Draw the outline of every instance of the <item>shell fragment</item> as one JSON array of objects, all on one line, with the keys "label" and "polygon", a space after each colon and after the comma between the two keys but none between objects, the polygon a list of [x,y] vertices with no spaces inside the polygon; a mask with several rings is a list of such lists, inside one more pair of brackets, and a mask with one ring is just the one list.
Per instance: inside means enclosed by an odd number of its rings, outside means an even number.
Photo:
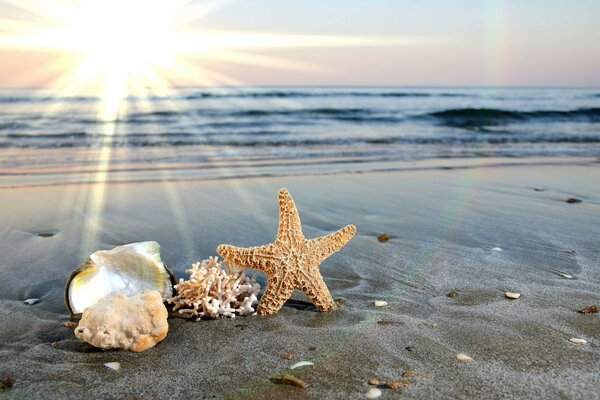
[{"label": "shell fragment", "polygon": [[382,392],[381,390],[376,388],[372,388],[365,393],[365,397],[368,399],[376,399],[382,396]]},{"label": "shell fragment", "polygon": [[572,338],[568,340],[573,344],[582,345],[587,344],[587,341],[585,339],[577,338]]},{"label": "shell fragment", "polygon": [[512,292],[505,292],[505,297],[509,299],[518,299],[522,296],[521,295],[520,293]]},{"label": "shell fragment", "polygon": [[118,371],[121,369],[121,364],[118,362],[110,362],[103,364],[106,367],[113,370]]},{"label": "shell fragment", "polygon": [[314,363],[309,361],[300,361],[294,364],[289,367],[290,369],[294,369],[306,366],[310,366],[314,365]]},{"label": "shell fragment", "polygon": [[456,355],[456,358],[461,361],[474,361],[473,358],[465,354],[461,353],[460,353]]},{"label": "shell fragment", "polygon": [[376,307],[384,307],[388,306],[388,303],[386,301],[378,300],[373,302]]}]

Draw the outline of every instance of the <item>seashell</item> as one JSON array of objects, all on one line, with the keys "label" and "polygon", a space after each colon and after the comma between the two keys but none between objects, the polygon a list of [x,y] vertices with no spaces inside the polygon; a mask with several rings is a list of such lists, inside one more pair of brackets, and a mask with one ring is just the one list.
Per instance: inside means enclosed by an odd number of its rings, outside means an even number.
[{"label": "seashell", "polygon": [[573,279],[573,276],[572,275],[561,272],[558,272],[558,275],[565,279]]},{"label": "seashell", "polygon": [[465,354],[461,353],[460,353],[456,355],[456,358],[461,361],[474,361],[473,358]]},{"label": "seashell", "polygon": [[386,301],[378,300],[373,302],[376,307],[384,307],[388,306],[388,303]]},{"label": "seashell", "polygon": [[574,344],[580,345],[587,344],[587,341],[584,339],[576,338],[572,338],[568,340]]},{"label": "seashell", "polygon": [[493,247],[492,249],[493,251],[497,251],[499,252],[503,251],[503,249],[499,247]]},{"label": "seashell", "polygon": [[147,241],[119,246],[109,250],[102,250],[94,252],[85,263],[79,267],[69,276],[65,288],[65,304],[68,311],[72,314],[79,314],[102,298],[116,292],[122,292],[129,297],[147,289],[159,291],[163,299],[173,296],[173,286],[176,282],[172,272],[163,263],[160,256],[160,247],[158,243],[153,241]]},{"label": "seashell", "polygon": [[520,298],[521,294],[520,293],[512,292],[505,292],[505,297],[509,299],[516,299]]},{"label": "seashell", "polygon": [[106,367],[113,370],[118,371],[121,369],[121,364],[118,362],[110,362],[103,364]]},{"label": "seashell", "polygon": [[365,393],[365,397],[368,399],[376,399],[382,396],[382,392],[381,390],[376,388],[372,388]]},{"label": "seashell", "polygon": [[40,299],[38,298],[28,298],[23,301],[24,304],[30,305],[34,305],[40,302]]},{"label": "seashell", "polygon": [[306,366],[311,366],[315,364],[313,362],[305,361],[300,361],[294,364],[289,367],[290,369],[294,369]]}]

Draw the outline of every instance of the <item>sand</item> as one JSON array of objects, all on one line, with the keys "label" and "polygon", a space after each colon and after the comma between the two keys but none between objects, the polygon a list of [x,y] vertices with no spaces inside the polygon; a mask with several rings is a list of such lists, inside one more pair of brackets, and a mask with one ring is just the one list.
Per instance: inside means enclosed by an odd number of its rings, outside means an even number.
[{"label": "sand", "polygon": [[[463,160],[458,164],[449,160],[380,172],[216,180],[156,181],[100,184],[12,185],[0,189],[0,379],[12,378],[13,387],[0,393],[3,398],[120,398],[124,399],[205,398],[325,398],[342,399],[363,398],[373,377],[383,382],[402,378],[403,371],[414,371],[410,385],[395,391],[381,387],[383,398],[506,398],[587,399],[600,398],[600,314],[579,314],[576,310],[600,302],[600,164],[594,160],[548,160],[536,162]],[[219,243],[253,246],[271,242],[277,230],[277,189],[286,186],[298,205],[307,238],[323,235],[352,222],[359,229],[353,241],[323,263],[320,270],[333,295],[344,303],[335,313],[318,313],[298,291],[275,317],[251,317],[195,322],[172,317],[168,337],[154,348],[142,353],[96,350],[76,339],[72,330],[63,325],[69,318],[62,303],[63,285],[69,273],[93,251],[135,241],[158,240],[164,261],[182,278],[192,262],[213,255]],[[270,379],[287,372],[309,383],[307,388],[280,385]],[[304,359],[315,365],[289,371],[289,365]],[[103,363],[119,361],[123,368],[118,372],[104,367]],[[506,291],[522,294],[516,301],[505,298]],[[571,337],[585,338],[587,345],[569,343]],[[380,243],[376,235],[386,232],[391,239]],[[578,204],[565,203],[567,196],[584,200]],[[472,357],[473,361],[458,361],[459,352]],[[374,307],[375,299],[388,302],[388,307]],[[23,304],[27,298],[40,298],[36,305]],[[296,354],[290,361],[281,357],[290,351]],[[558,272],[573,275],[573,279],[562,278]],[[459,295],[446,297],[451,290]]]}]

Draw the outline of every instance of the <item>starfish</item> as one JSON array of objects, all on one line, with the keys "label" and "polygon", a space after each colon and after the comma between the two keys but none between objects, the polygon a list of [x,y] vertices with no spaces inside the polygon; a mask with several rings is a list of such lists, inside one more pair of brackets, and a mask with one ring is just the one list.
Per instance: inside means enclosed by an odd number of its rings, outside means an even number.
[{"label": "starfish", "polygon": [[219,245],[216,252],[230,263],[243,268],[257,269],[264,272],[268,278],[267,286],[258,306],[257,313],[265,316],[277,313],[295,289],[302,290],[313,303],[319,311],[333,311],[335,307],[332,297],[319,271],[319,264],[332,254],[338,251],[354,236],[356,229],[354,225],[349,225],[329,235],[312,239],[306,239],[302,232],[300,218],[295,203],[287,190],[283,187],[279,192],[279,226],[276,240],[272,243],[258,247],[243,248],[227,245]]}]

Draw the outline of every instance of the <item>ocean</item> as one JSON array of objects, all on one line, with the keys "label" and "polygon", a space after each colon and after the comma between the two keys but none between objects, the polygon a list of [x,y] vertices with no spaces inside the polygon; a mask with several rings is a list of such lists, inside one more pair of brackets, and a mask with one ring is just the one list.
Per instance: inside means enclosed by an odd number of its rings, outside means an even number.
[{"label": "ocean", "polygon": [[[52,164],[86,165],[94,162],[94,149],[109,149],[109,164],[151,162],[155,156],[163,163],[218,163],[241,170],[241,163],[294,163],[296,169],[319,169],[318,165],[348,164],[467,157],[600,156],[600,89],[536,88],[336,87],[260,87],[220,88],[177,88],[164,95],[132,96],[116,101],[96,96],[68,96],[64,91],[0,90],[0,152],[5,154],[0,160],[3,167]],[[74,149],[78,151],[33,151],[33,149]]]}]

